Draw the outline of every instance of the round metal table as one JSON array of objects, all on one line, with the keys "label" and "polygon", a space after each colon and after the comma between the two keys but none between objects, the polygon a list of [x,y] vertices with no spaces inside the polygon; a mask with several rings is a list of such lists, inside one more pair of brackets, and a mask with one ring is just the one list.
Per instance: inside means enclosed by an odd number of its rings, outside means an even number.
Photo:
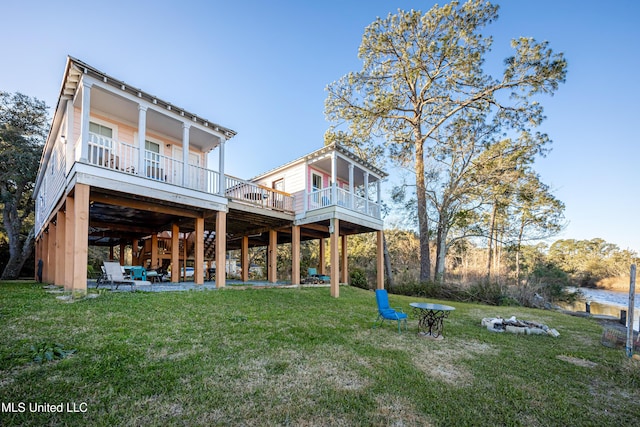
[{"label": "round metal table", "polygon": [[421,331],[424,335],[434,338],[438,338],[442,335],[443,327],[443,320],[448,317],[449,313],[456,309],[453,307],[441,304],[423,303],[413,302],[415,303],[409,303],[419,320],[418,324]]}]

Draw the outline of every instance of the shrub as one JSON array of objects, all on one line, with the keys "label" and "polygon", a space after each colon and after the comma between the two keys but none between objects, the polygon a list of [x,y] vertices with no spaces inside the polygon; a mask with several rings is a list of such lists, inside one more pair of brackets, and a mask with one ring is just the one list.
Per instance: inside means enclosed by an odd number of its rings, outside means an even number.
[{"label": "shrub", "polygon": [[368,282],[364,270],[356,268],[349,272],[350,280],[350,285],[364,289],[369,289]]},{"label": "shrub", "polygon": [[497,283],[488,281],[480,281],[470,286],[468,292],[470,300],[484,303],[490,305],[501,305],[502,301],[506,298],[506,296],[501,285]]}]

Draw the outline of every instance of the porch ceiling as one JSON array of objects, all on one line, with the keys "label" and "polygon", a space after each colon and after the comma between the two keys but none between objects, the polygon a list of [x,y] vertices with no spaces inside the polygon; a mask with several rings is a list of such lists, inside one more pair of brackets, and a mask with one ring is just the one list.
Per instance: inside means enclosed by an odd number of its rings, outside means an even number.
[{"label": "porch ceiling", "polygon": [[181,232],[189,232],[195,229],[195,217],[203,215],[203,213],[180,205],[156,200],[149,200],[143,197],[139,197],[102,190],[92,189],[90,196],[89,219],[89,239],[90,245],[113,245],[121,243],[127,243],[161,231],[170,230],[171,224],[175,223],[179,224]]},{"label": "porch ceiling", "polygon": [[268,242],[268,229],[282,229],[291,228],[293,222],[292,218],[287,219],[279,217],[274,217],[263,214],[249,212],[244,210],[230,208],[227,217],[227,249],[239,249],[241,246],[241,238],[246,235],[250,237],[250,246],[262,246],[264,241]]},{"label": "porch ceiling", "polygon": [[[202,216],[205,220],[205,231],[215,231],[216,211],[204,210],[168,202],[93,187],[90,194],[89,221],[89,244],[97,246],[110,246],[122,243],[129,244],[135,239],[141,239],[150,235],[171,229],[172,224],[178,224],[181,232],[191,232],[195,230],[195,218]],[[226,224],[227,250],[240,249],[243,236],[249,236],[250,246],[264,246],[268,244],[268,229],[278,230],[278,244],[291,243],[293,219],[279,215],[273,216],[266,212],[253,212],[240,209],[229,208]],[[301,225],[300,236],[302,241],[329,237],[329,219],[315,223]],[[349,235],[376,231],[376,230],[341,219],[339,235]]]},{"label": "porch ceiling", "polygon": [[[138,126],[138,104],[131,101],[124,97],[118,95],[117,93],[109,92],[99,87],[93,87],[91,91],[91,107],[92,111],[98,111],[102,112],[106,115],[128,124],[135,128]],[[152,133],[164,135],[180,143],[182,142],[182,121],[169,115],[163,114],[159,111],[149,108],[147,111],[146,126],[147,124],[147,133]],[[190,128],[189,144],[195,149],[202,151],[207,151],[216,147],[220,143],[220,139],[216,136],[205,132],[194,126]],[[81,102],[80,96],[77,102]]]},{"label": "porch ceiling", "polygon": [[[342,158],[338,158],[336,163],[337,167],[336,174],[337,178],[345,181],[349,181],[349,163]],[[310,163],[311,168],[316,168],[321,170],[328,174],[331,174],[331,165],[332,161],[330,157],[325,157]],[[356,187],[364,185],[364,172],[358,165],[354,165],[353,185]],[[378,180],[374,175],[369,175],[369,182],[372,183]]]}]

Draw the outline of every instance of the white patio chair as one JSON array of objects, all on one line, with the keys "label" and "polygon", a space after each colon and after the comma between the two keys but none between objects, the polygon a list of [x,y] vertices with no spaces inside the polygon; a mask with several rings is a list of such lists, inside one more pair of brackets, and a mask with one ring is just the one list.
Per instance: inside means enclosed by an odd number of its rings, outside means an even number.
[{"label": "white patio chair", "polygon": [[106,280],[103,280],[102,283],[110,283],[112,290],[114,284],[117,291],[119,285],[123,284],[126,285],[130,285],[132,290],[135,283],[135,281],[124,277],[122,266],[121,268],[119,262],[109,261],[104,261],[103,263],[105,271]]}]

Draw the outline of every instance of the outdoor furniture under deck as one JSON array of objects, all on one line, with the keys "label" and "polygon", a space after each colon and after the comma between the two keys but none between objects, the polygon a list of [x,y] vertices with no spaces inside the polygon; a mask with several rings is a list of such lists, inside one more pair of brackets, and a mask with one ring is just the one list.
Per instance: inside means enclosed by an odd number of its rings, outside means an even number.
[{"label": "outdoor furniture under deck", "polygon": [[419,320],[418,325],[422,335],[434,338],[438,338],[442,336],[443,324],[444,319],[448,317],[449,313],[456,309],[453,307],[441,304],[423,303],[419,303],[415,302],[410,304]]},{"label": "outdoor furniture under deck", "polygon": [[[135,283],[135,281],[127,278],[126,279],[123,273],[123,269],[119,262],[107,261],[103,262],[105,274],[105,280],[101,283],[110,283],[112,290],[114,284],[117,291],[119,284],[125,284],[130,285],[132,290]],[[98,285],[97,283],[96,287],[97,289]]]}]

